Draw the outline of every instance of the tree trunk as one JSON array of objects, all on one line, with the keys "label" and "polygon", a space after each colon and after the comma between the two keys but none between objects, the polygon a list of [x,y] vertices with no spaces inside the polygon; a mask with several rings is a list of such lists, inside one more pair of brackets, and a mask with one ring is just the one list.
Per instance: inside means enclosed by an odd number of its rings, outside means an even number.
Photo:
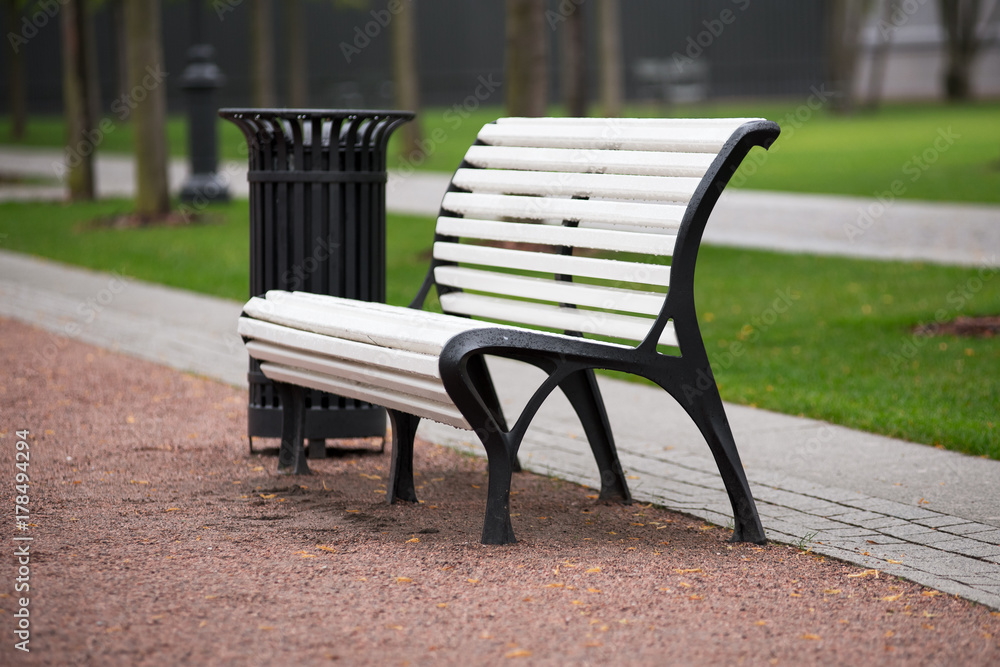
[{"label": "tree trunk", "polygon": [[112,0],[111,9],[115,43],[115,80],[115,87],[117,91],[117,97],[121,98],[128,95],[128,79],[127,30],[125,19],[125,0]]},{"label": "tree trunk", "polygon": [[899,11],[898,0],[882,0],[882,13],[878,24],[879,28],[879,39],[872,52],[870,62],[868,94],[865,106],[869,109],[874,110],[880,106],[883,94],[887,61],[891,47],[894,31],[892,22],[895,12]]},{"label": "tree trunk", "polygon": [[567,115],[571,117],[583,117],[587,115],[587,101],[585,39],[583,8],[575,5],[565,18],[565,22],[561,28],[561,78],[563,98]]},{"label": "tree trunk", "polygon": [[623,87],[623,62],[620,21],[620,9],[618,0],[599,0],[598,7],[600,79],[600,96],[603,116],[608,117],[619,117],[622,112],[624,94]]},{"label": "tree trunk", "polygon": [[944,79],[945,95],[949,101],[963,101],[971,98],[971,70],[978,47],[977,29],[980,6],[980,0],[940,0],[939,7],[942,22],[947,37],[946,52],[946,65]]},{"label": "tree trunk", "polygon": [[136,213],[142,221],[149,221],[164,215],[170,211],[168,183],[166,140],[166,91],[163,79],[163,58],[160,23],[160,0],[128,0],[125,5],[127,37],[129,103],[134,107],[131,113],[135,131],[136,184]]},{"label": "tree trunk", "polygon": [[272,21],[272,0],[251,0],[250,30],[251,68],[253,103],[258,108],[272,108],[276,106],[274,63],[274,45]]},{"label": "tree trunk", "polygon": [[103,104],[101,98],[100,73],[98,63],[96,30],[94,16],[93,17],[95,2],[90,0],[81,3],[81,7],[86,35],[85,66],[87,70],[88,100],[90,107],[89,111],[91,119],[96,127],[103,115]]},{"label": "tree trunk", "polygon": [[[392,48],[395,101],[397,108],[416,112],[420,110],[415,21],[416,5],[415,1],[403,4],[391,23]],[[399,151],[403,157],[411,160],[420,158],[424,155],[419,120],[404,124],[400,129],[401,146]]]},{"label": "tree trunk", "polygon": [[86,17],[83,0],[69,0],[62,6],[61,19],[63,50],[63,89],[65,114],[68,134],[66,155],[69,196],[72,201],[92,201],[95,196],[94,169],[94,155],[98,138],[91,115],[90,90],[87,79],[86,55],[88,48],[86,41],[88,33],[85,26]]},{"label": "tree trunk", "polygon": [[[9,52],[8,95],[10,102],[11,125],[10,139],[15,142],[23,140],[26,131],[27,119],[27,100],[24,70],[23,44],[14,46]],[[21,16],[19,5],[19,0],[6,0],[6,11],[7,24],[12,31],[20,24]]]},{"label": "tree trunk", "polygon": [[284,8],[287,46],[288,50],[287,68],[288,90],[288,106],[295,108],[306,108],[308,104],[308,55],[305,25],[303,22],[301,0],[285,0],[282,4]]},{"label": "tree trunk", "polygon": [[858,38],[865,14],[871,4],[870,0],[828,0],[827,30],[827,45],[828,77],[834,93],[831,105],[833,110],[839,113],[849,113],[854,110],[857,54],[859,47]]},{"label": "tree trunk", "polygon": [[544,13],[546,4],[544,0],[507,0],[505,71],[504,83],[507,115],[537,117],[546,114],[548,79],[547,40]]}]

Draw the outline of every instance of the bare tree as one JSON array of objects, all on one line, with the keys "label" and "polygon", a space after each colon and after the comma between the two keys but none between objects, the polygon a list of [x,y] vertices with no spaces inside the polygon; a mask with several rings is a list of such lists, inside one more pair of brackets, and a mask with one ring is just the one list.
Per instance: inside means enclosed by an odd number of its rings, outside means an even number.
[{"label": "bare tree", "polygon": [[865,106],[870,109],[876,109],[880,105],[883,93],[888,56],[894,35],[893,16],[899,9],[899,0],[881,0],[881,13],[877,26],[879,38],[872,50],[870,61],[868,94]]},{"label": "bare tree", "polygon": [[[419,112],[420,105],[419,96],[419,82],[417,60],[415,15],[417,6],[415,1],[399,5],[399,11],[392,20],[391,27],[394,86],[396,106],[401,109]],[[400,151],[401,155],[413,158],[423,155],[422,138],[419,121],[404,124],[400,129],[401,144]]]},{"label": "bare tree", "polygon": [[947,40],[946,63],[944,79],[944,88],[947,99],[951,101],[962,101],[971,98],[971,70],[979,45],[979,17],[982,4],[980,0],[940,0],[938,5]]},{"label": "bare tree", "polygon": [[507,0],[506,9],[505,85],[506,107],[508,115],[537,117],[545,114],[547,105],[548,67],[547,57],[548,43],[544,18],[545,0]]},{"label": "bare tree", "polygon": [[[160,0],[128,0],[125,4],[125,17],[127,33],[128,85],[132,95],[130,106],[135,131],[136,185],[136,214],[144,223],[166,215],[170,209],[168,182],[166,141],[166,93],[162,78],[163,51],[161,37]],[[135,94],[141,90],[142,100]]]},{"label": "bare tree", "polygon": [[282,4],[284,11],[286,37],[288,52],[287,65],[288,95],[288,105],[295,108],[304,108],[308,106],[308,55],[305,25],[303,21],[301,0],[283,0]]},{"label": "bare tree", "polygon": [[857,56],[859,49],[859,35],[866,14],[872,5],[871,0],[829,0],[827,4],[827,50],[828,80],[836,94],[831,103],[832,110],[841,113],[848,113],[854,110]]},{"label": "bare tree", "polygon": [[582,6],[572,5],[570,10],[564,17],[566,22],[560,27],[561,49],[561,68],[560,77],[563,101],[568,116],[577,117],[587,116],[587,96],[584,19]]},{"label": "bare tree", "polygon": [[[10,140],[17,142],[23,139],[26,131],[27,121],[27,100],[26,81],[24,73],[24,66],[23,43],[12,44],[8,65],[8,98],[10,102],[11,125],[10,134]],[[5,0],[7,25],[12,29],[20,23],[23,0]]]},{"label": "bare tree", "polygon": [[599,0],[598,8],[600,81],[600,97],[603,116],[616,117],[621,116],[624,96],[623,83],[623,61],[621,36],[619,0]]},{"label": "bare tree", "polygon": [[84,0],[67,0],[61,11],[61,20],[63,51],[63,84],[64,108],[67,127],[67,181],[70,199],[74,201],[94,200],[95,195],[94,163],[96,119],[92,117],[93,105],[90,100],[91,87],[88,81],[87,53],[89,32],[86,27]]},{"label": "bare tree", "polygon": [[258,107],[269,108],[276,106],[274,62],[274,42],[272,20],[272,0],[251,0],[250,31],[251,70],[253,97],[253,104]]}]

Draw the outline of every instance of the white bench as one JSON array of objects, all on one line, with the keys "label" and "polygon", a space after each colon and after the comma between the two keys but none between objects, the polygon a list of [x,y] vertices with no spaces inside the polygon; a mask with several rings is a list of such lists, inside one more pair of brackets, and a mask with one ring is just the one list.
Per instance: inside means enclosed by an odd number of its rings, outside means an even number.
[{"label": "white bench", "polygon": [[[695,312],[693,280],[700,240],[711,210],[735,169],[753,146],[769,147],[780,131],[776,124],[760,119],[505,119],[484,126],[456,172],[440,207],[429,273],[410,309],[304,293],[274,291],[248,301],[238,327],[251,356],[261,361],[261,371],[277,385],[285,412],[279,466],[293,472],[305,472],[302,386],[386,406],[392,423],[392,462],[387,499],[415,501],[412,474],[413,439],[419,419],[426,418],[474,431],[487,450],[489,481],[482,542],[499,545],[515,541],[509,513],[509,488],[521,439],[541,403],[557,387],[566,394],[581,420],[602,475],[601,498],[630,499],[593,369],[610,369],[645,376],[663,388],[683,406],[700,429],[716,459],[734,511],[734,541],[766,541],[701,338]],[[487,354],[536,365],[548,374],[512,427],[507,426],[484,359]],[[419,310],[433,287],[445,314]]]}]

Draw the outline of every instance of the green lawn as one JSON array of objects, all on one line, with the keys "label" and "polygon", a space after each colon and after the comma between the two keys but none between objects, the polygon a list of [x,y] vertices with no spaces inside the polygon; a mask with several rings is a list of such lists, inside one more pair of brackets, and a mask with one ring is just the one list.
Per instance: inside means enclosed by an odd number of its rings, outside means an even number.
[{"label": "green lawn", "polygon": [[[736,186],[760,189],[870,196],[889,190],[895,182],[902,198],[930,200],[1000,203],[1000,102],[947,105],[927,104],[889,105],[876,112],[839,116],[829,113],[818,98],[799,101],[703,105],[670,109],[634,106],[625,111],[631,116],[741,116],[764,117],[777,121],[784,131],[769,153],[752,158],[733,179]],[[395,141],[390,147],[393,168],[450,171],[455,169],[481,126],[502,114],[501,107],[483,107],[470,111],[454,108],[426,108],[419,117],[429,155],[416,159],[398,155]],[[62,119],[32,118],[25,145],[61,147],[66,138]],[[236,126],[220,120],[220,152],[224,158],[245,160],[245,143]],[[100,143],[99,151],[129,152],[132,142],[132,126],[116,122]],[[183,155],[187,149],[184,119],[175,117],[169,124],[169,142],[174,155]],[[9,136],[8,119],[0,121],[0,139]]]},{"label": "green lawn", "polygon": [[[879,262],[706,247],[701,252],[697,283],[698,307],[705,339],[724,399],[801,415],[1000,460],[1000,347],[994,339],[918,338],[909,333],[912,325],[956,316],[1000,313],[1000,275],[995,272],[913,263]],[[129,202],[112,201],[80,205],[0,203],[0,247],[103,270],[116,270],[138,278],[238,300],[247,298],[248,205],[241,201],[212,209],[214,220],[186,227],[115,230],[95,226],[92,220],[130,210]],[[387,252],[390,303],[407,304],[423,276],[434,222],[426,218],[390,215]]]}]

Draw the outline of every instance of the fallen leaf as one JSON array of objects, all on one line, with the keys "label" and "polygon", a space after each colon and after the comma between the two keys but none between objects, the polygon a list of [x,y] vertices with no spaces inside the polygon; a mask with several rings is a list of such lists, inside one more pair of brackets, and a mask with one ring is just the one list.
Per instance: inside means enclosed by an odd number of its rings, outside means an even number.
[{"label": "fallen leaf", "polygon": [[260,625],[259,624],[258,629],[264,631],[269,631],[274,629],[274,626],[264,625]]},{"label": "fallen leaf", "polygon": [[755,622],[755,625],[760,626],[765,626],[767,625],[767,621],[763,620],[758,620],[760,621]]},{"label": "fallen leaf", "polygon": [[533,654],[531,651],[523,649],[516,649],[518,650],[511,651],[505,654],[505,658],[516,658],[529,657]]},{"label": "fallen leaf", "polygon": [[207,600],[214,599],[218,598],[218,595],[207,595],[203,598]]},{"label": "fallen leaf", "polygon": [[331,552],[336,552],[335,548],[329,546],[323,545],[316,545],[316,549],[317,548],[324,551]]},{"label": "fallen leaf", "polygon": [[397,577],[396,580],[397,583],[410,583],[413,581],[411,578],[405,577]]},{"label": "fallen leaf", "polygon": [[936,626],[926,623],[922,623],[922,627],[927,630],[934,630]]},{"label": "fallen leaf", "polygon": [[691,594],[693,595],[688,596],[688,599],[693,600],[700,600],[704,599],[704,596],[696,594]]},{"label": "fallen leaf", "polygon": [[134,479],[130,481],[130,484],[145,485],[147,485],[151,482],[144,480],[134,480]]},{"label": "fallen leaf", "polygon": [[584,646],[587,647],[599,647],[603,646],[603,643],[598,641],[587,641]]},{"label": "fallen leaf", "polygon": [[802,597],[802,595],[795,592],[790,592],[789,596],[790,595],[792,597]]},{"label": "fallen leaf", "polygon": [[592,593],[599,593],[603,592],[599,589],[594,588],[590,587],[592,588],[587,588],[587,592]]},{"label": "fallen leaf", "polygon": [[169,507],[171,508],[166,508],[164,511],[166,512],[179,511],[182,509],[178,507]]},{"label": "fallen leaf", "polygon": [[834,595],[838,594],[842,592],[841,589],[825,589],[823,594]]},{"label": "fallen leaf", "polygon": [[276,494],[272,493],[270,494],[257,494],[263,499],[271,499],[276,497]]},{"label": "fallen leaf", "polygon": [[586,570],[586,573],[598,573],[602,570],[601,569],[600,567],[593,567]]},{"label": "fallen leaf", "polygon": [[301,551],[293,552],[293,555],[299,555],[303,558],[313,558],[317,557],[317,556],[306,551],[302,550]]},{"label": "fallen leaf", "polygon": [[562,588],[566,585],[563,583],[549,583],[551,584],[547,584],[543,587],[548,588]]},{"label": "fallen leaf", "polygon": [[820,636],[815,634],[808,633],[806,634],[801,635],[801,639],[808,640],[817,641],[822,640]]},{"label": "fallen leaf", "polygon": [[899,594],[887,596],[880,598],[882,601],[893,602],[898,600],[903,597],[903,593],[899,593]]},{"label": "fallen leaf", "polygon": [[406,541],[406,543],[419,543],[420,541],[420,539],[416,537],[414,537]]},{"label": "fallen leaf", "polygon": [[891,630],[889,630],[885,632],[883,636],[886,638],[890,638],[894,636],[895,632]]},{"label": "fallen leaf", "polygon": [[678,585],[682,587],[689,588],[693,587],[692,586],[692,585],[686,582],[680,582]]},{"label": "fallen leaf", "polygon": [[479,580],[478,578],[468,578],[467,581],[468,583],[472,584],[476,584],[480,581]]},{"label": "fallen leaf", "polygon": [[135,422],[135,417],[132,415],[128,415],[126,418],[126,422],[130,424],[136,423]]},{"label": "fallen leaf", "polygon": [[446,608],[448,605],[448,603],[438,603],[436,606],[439,608]]},{"label": "fallen leaf", "polygon": [[887,559],[887,562],[893,564],[901,564],[904,562],[902,561],[890,559]]},{"label": "fallen leaf", "polygon": [[[921,595],[927,597],[933,597],[941,595],[941,592],[934,590],[926,590],[921,592]],[[1000,615],[1000,613],[992,612],[996,615]]]},{"label": "fallen leaf", "polygon": [[861,572],[847,575],[848,578],[864,578],[868,576],[873,576],[878,579],[879,571],[874,569],[868,569]]},{"label": "fallen leaf", "polygon": [[581,605],[585,604],[583,601],[579,600],[573,600],[572,599],[571,604],[576,605]]},{"label": "fallen leaf", "polygon": [[682,569],[675,568],[674,571],[675,573],[679,574],[698,573],[703,571],[702,568],[698,568]]}]

